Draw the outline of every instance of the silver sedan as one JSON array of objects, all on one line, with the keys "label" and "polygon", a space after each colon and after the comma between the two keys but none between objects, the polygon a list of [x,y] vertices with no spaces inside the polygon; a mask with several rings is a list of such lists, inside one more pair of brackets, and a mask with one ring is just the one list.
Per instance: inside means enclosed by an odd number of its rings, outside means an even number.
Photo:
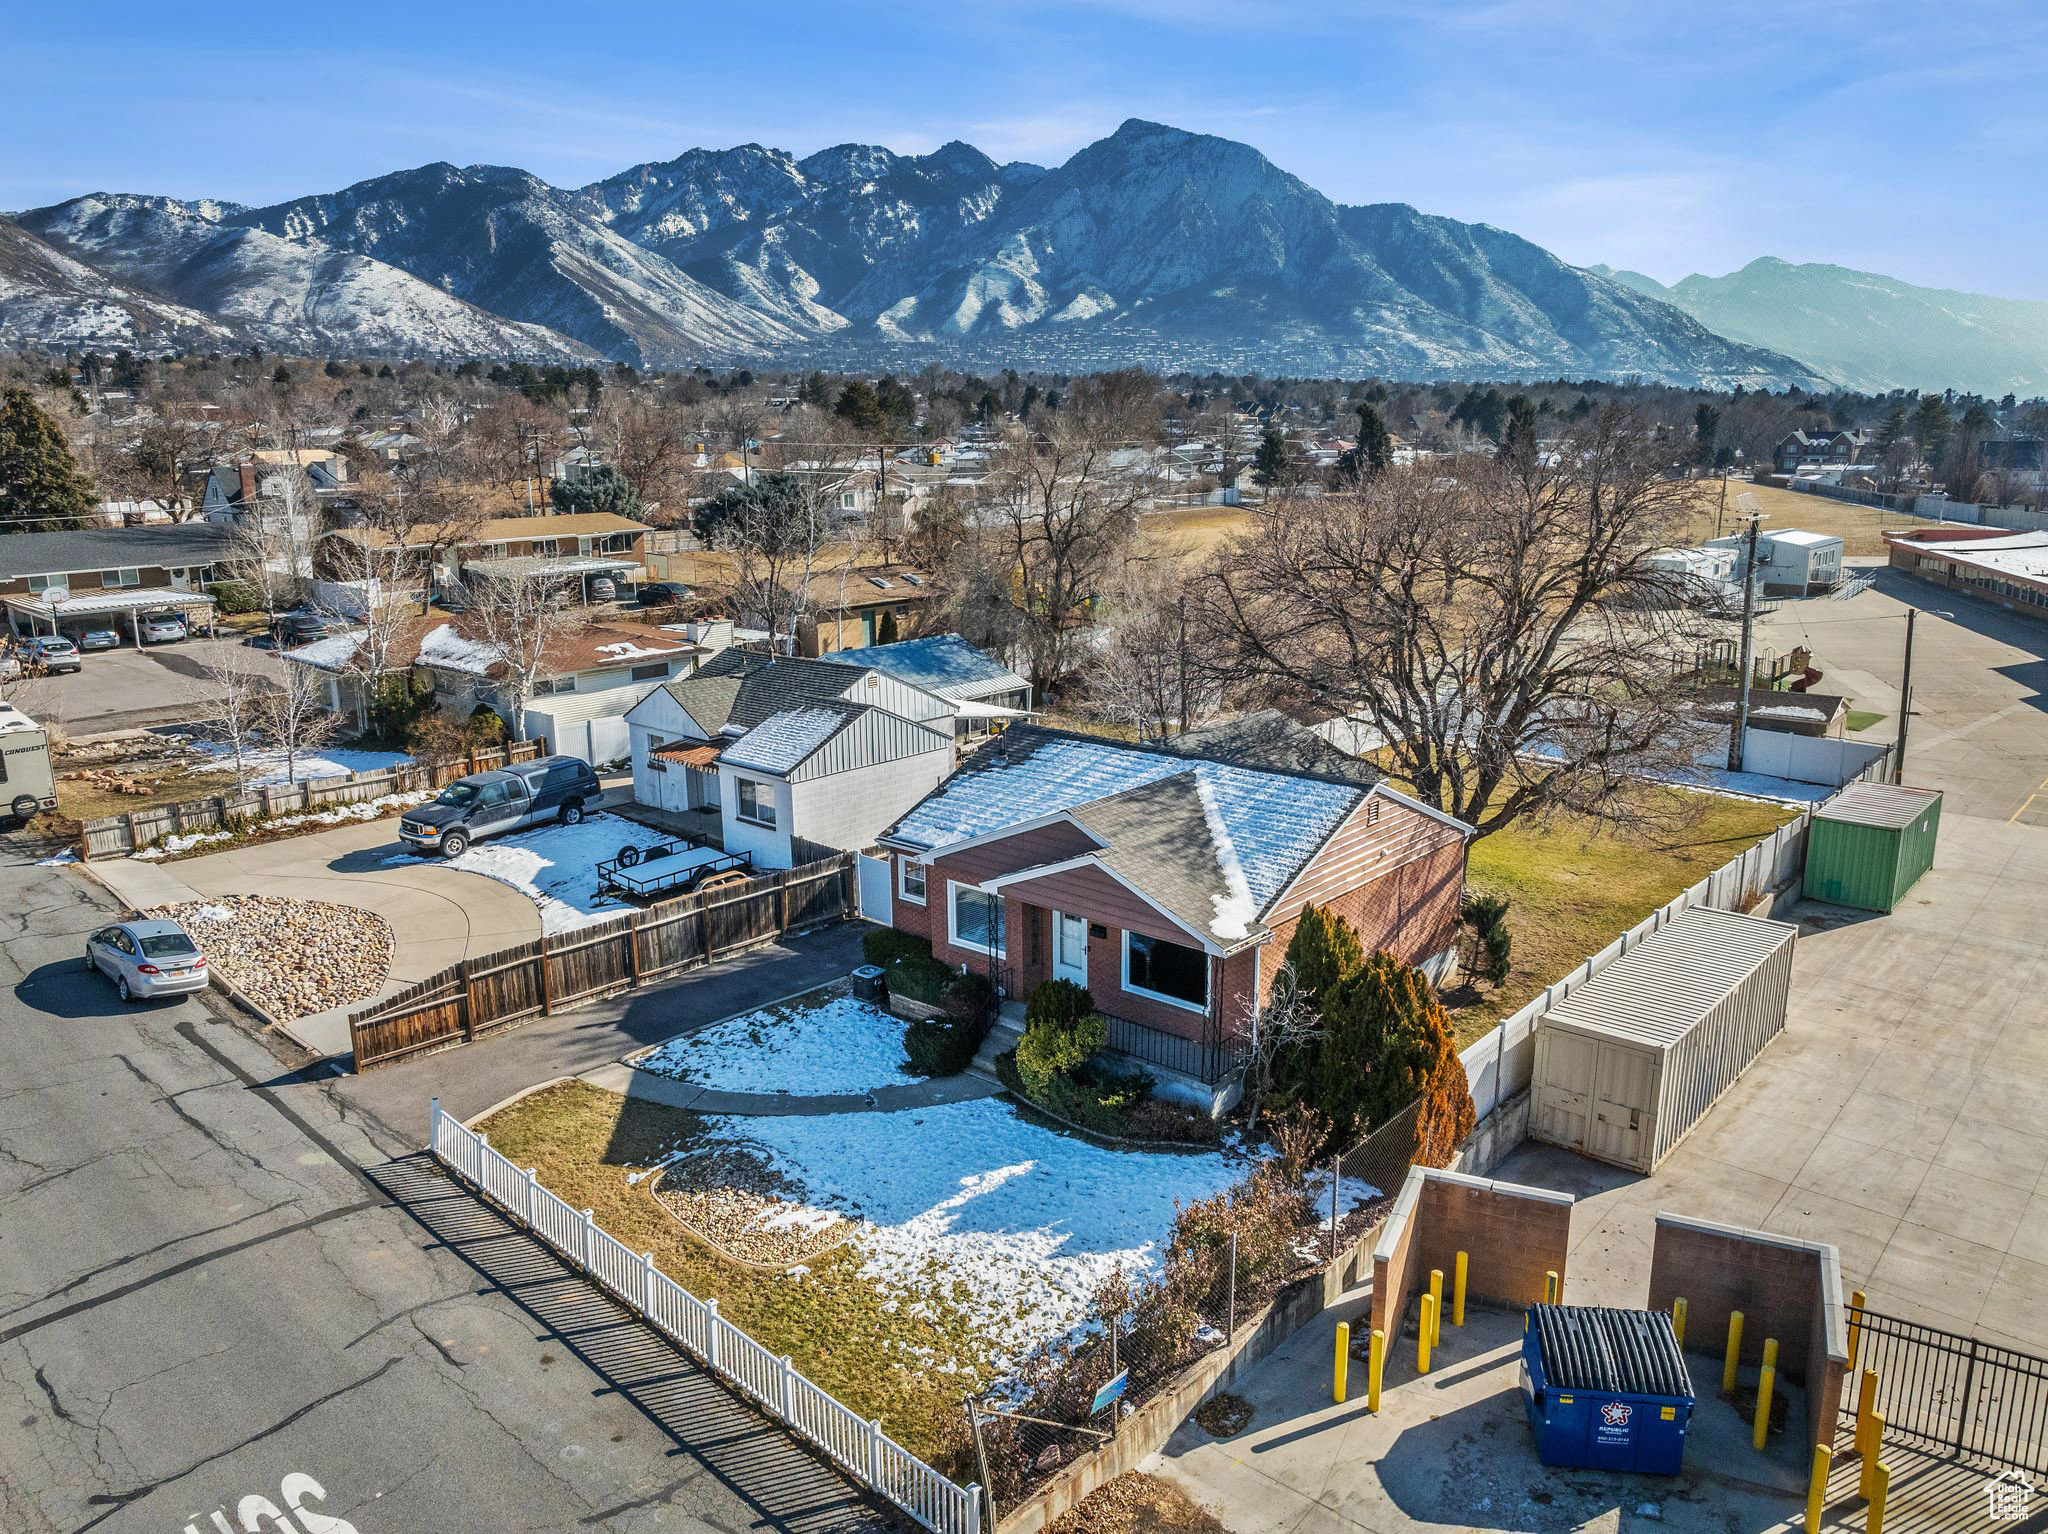
[{"label": "silver sedan", "polygon": [[85,953],[86,966],[111,978],[123,1002],[203,991],[209,983],[207,962],[194,940],[176,922],[160,919],[136,919],[100,929],[88,936]]}]

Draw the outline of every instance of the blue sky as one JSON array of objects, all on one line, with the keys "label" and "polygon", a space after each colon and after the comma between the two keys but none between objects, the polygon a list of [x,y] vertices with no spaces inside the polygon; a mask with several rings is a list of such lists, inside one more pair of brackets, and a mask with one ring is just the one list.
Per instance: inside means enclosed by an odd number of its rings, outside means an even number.
[{"label": "blue sky", "polygon": [[0,97],[0,207],[27,208],[102,188],[268,202],[435,160],[512,163],[569,186],[691,147],[757,141],[803,153],[843,141],[877,142],[911,153],[960,137],[999,157],[1055,163],[1133,115],[1243,140],[1340,202],[1395,201],[1512,229],[1577,262],[1633,266],[1668,282],[1693,270],[1721,273],[1760,255],[1836,262],[1939,286],[2048,300],[2048,4],[1995,0],[1944,6],[1886,0],[1679,4],[1530,0],[1487,4],[1240,0],[1105,0],[1091,4],[651,4],[629,0],[367,3],[335,9],[216,0],[198,8],[118,3],[6,8],[8,87]]}]

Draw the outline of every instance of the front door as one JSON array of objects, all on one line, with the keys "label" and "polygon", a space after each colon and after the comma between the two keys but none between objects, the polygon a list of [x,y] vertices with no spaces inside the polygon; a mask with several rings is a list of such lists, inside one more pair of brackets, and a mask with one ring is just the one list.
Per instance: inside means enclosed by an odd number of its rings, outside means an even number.
[{"label": "front door", "polygon": [[1087,947],[1088,925],[1085,919],[1055,910],[1053,914],[1053,952],[1052,974],[1055,979],[1065,979],[1085,987],[1087,983]]}]

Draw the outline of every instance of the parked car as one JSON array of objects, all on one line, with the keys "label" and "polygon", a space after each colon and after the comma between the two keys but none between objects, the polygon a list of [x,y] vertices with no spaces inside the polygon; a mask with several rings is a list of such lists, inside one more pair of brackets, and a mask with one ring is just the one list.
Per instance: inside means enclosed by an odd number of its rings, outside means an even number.
[{"label": "parked car", "polygon": [[349,631],[352,626],[344,619],[318,613],[293,612],[282,615],[277,619],[277,632],[279,643],[290,646],[306,643]]},{"label": "parked car", "polygon": [[588,598],[591,603],[609,603],[617,599],[617,586],[613,580],[604,576],[598,576],[591,579],[588,584]]},{"label": "parked car", "polygon": [[577,758],[555,754],[511,767],[467,776],[443,789],[434,801],[405,812],[399,825],[401,842],[414,851],[457,858],[475,841],[520,829],[552,817],[567,825],[582,821],[587,807],[599,798],[603,789],[590,765]]},{"label": "parked car", "polygon": [[190,993],[205,989],[209,982],[207,962],[195,941],[176,922],[160,919],[136,919],[100,929],[88,937],[85,949],[85,966],[109,977],[123,1002]]},{"label": "parked car", "polygon": [[690,587],[682,583],[667,581],[656,581],[639,586],[637,598],[639,605],[646,607],[664,606],[688,600],[693,594]]},{"label": "parked car", "polygon": [[146,644],[153,643],[178,642],[184,640],[188,634],[186,622],[182,616],[175,614],[153,614],[142,617],[140,630],[142,642]]},{"label": "parked car", "polygon": [[85,631],[77,639],[78,647],[83,651],[95,651],[118,648],[121,642],[118,631],[111,628],[98,628]]},{"label": "parked car", "polygon": [[77,645],[68,637],[52,635],[39,635],[28,640],[24,648],[23,661],[30,670],[39,668],[48,673],[77,672],[82,669],[82,659]]}]

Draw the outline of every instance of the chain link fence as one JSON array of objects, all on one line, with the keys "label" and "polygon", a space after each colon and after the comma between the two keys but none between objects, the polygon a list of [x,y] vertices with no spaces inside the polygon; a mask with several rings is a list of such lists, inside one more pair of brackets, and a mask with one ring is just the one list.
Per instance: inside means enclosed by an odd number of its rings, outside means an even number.
[{"label": "chain link fence", "polygon": [[1089,1329],[1032,1360],[1011,1381],[966,1403],[981,1478],[996,1509],[1013,1506],[1063,1469],[1113,1438],[1119,1416],[1137,1408],[1203,1356],[1227,1345],[1240,1325],[1259,1314],[1291,1285],[1321,1277],[1325,1268],[1383,1222],[1415,1156],[1420,1099],[1339,1155],[1320,1157],[1285,1128],[1276,1133],[1277,1152],[1231,1189],[1180,1210],[1160,1272],[1150,1279],[1114,1274],[1097,1292]]}]

